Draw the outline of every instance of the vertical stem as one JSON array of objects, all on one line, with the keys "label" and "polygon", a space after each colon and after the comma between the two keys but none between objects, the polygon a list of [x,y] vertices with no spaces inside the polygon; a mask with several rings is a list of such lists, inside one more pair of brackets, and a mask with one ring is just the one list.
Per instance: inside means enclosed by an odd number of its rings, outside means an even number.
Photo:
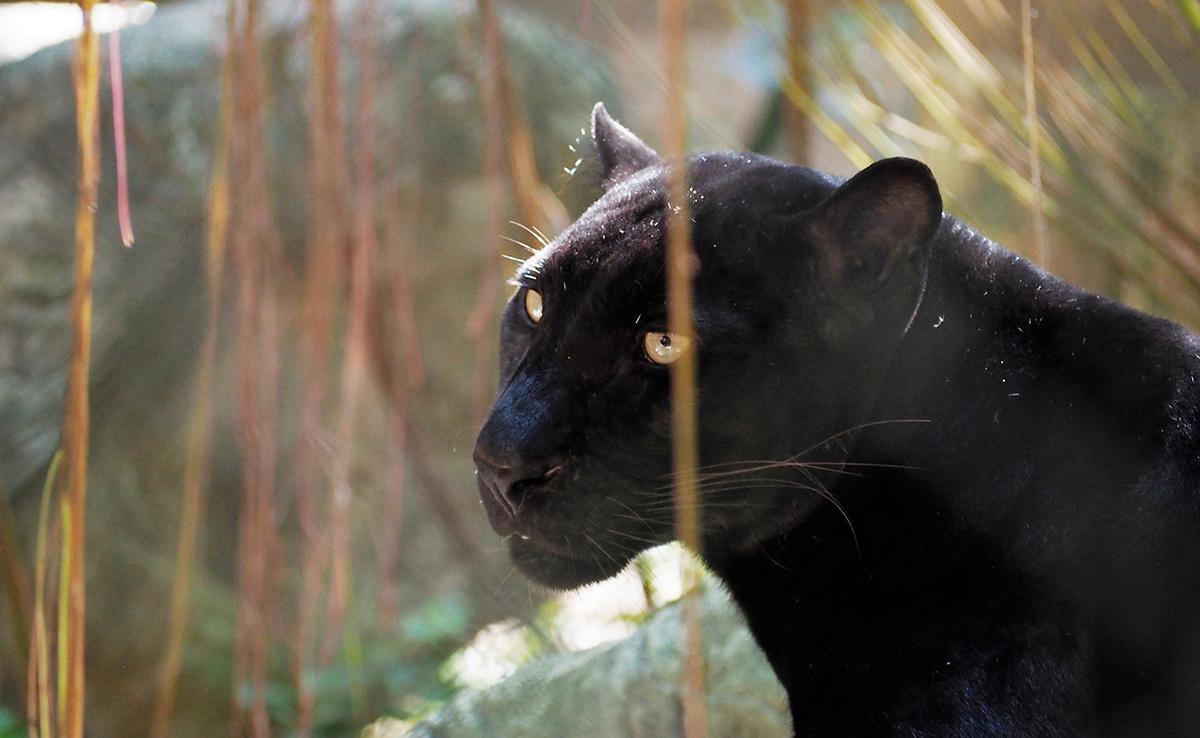
[{"label": "vertical stem", "polygon": [[[16,675],[26,675],[28,667],[27,658],[31,634],[30,623],[32,604],[28,575],[20,548],[8,501],[4,491],[0,487],[0,598],[7,601],[12,633],[15,641],[15,662],[11,672]],[[4,671],[0,671],[1,679]]]},{"label": "vertical stem", "polygon": [[[390,258],[391,310],[396,319],[402,365],[387,374],[388,407],[387,447],[390,451],[386,462],[383,507],[378,533],[379,585],[378,618],[383,627],[394,627],[399,598],[398,567],[408,451],[408,394],[423,385],[424,372],[407,263],[411,244],[419,237],[421,222],[423,136],[425,120],[420,70],[425,41],[419,33],[414,39],[406,64],[401,99],[406,100],[404,121],[400,136],[390,141],[385,157],[391,161],[403,161],[411,170],[407,186],[392,176],[382,216],[384,246]],[[382,340],[376,345],[387,346]]]},{"label": "vertical stem", "polygon": [[71,522],[63,556],[69,563],[70,580],[65,584],[67,596],[66,621],[58,626],[66,629],[67,667],[64,720],[59,730],[68,738],[79,738],[83,735],[84,680],[85,571],[84,567],[86,479],[88,450],[88,371],[90,363],[94,221],[99,179],[98,112],[99,76],[99,47],[91,15],[94,0],[80,0],[85,25],[77,43],[74,70],[80,166],[75,234],[75,285],[71,303],[73,334],[71,360],[68,378],[63,443],[67,468],[67,489],[66,506]]},{"label": "vertical stem", "polygon": [[351,242],[348,309],[340,391],[340,403],[335,450],[331,466],[330,535],[331,563],[324,650],[327,662],[341,638],[350,590],[350,541],[352,489],[351,474],[358,403],[367,368],[367,332],[372,295],[371,284],[377,244],[374,201],[375,193],[374,161],[375,157],[374,83],[375,69],[374,0],[359,0],[356,34],[356,44],[360,59],[358,109],[356,123],[355,176],[356,189],[354,237]]},{"label": "vertical stem", "polygon": [[499,239],[504,227],[504,194],[503,190],[505,135],[502,80],[503,58],[499,25],[496,18],[493,0],[477,0],[483,41],[484,65],[481,81],[485,128],[484,161],[484,180],[486,188],[486,242],[483,258],[483,267],[476,305],[468,321],[467,331],[476,341],[475,363],[472,392],[474,420],[481,425],[488,406],[488,361],[492,348],[487,329],[500,287],[499,253]]},{"label": "vertical stem", "polygon": [[[240,735],[246,729],[245,716],[249,717],[249,731],[257,738],[270,735],[270,721],[266,701],[271,614],[276,603],[272,587],[272,564],[280,554],[274,524],[278,432],[279,332],[276,295],[281,247],[269,207],[265,150],[265,84],[258,0],[243,0],[236,8],[230,51],[236,53],[234,93],[235,104],[230,146],[232,216],[230,249],[235,265],[237,300],[237,399],[239,442],[243,453],[242,466],[243,493],[239,524],[237,653],[234,668],[234,735]],[[250,696],[246,705],[242,690],[248,687]]]},{"label": "vertical stem", "polygon": [[35,552],[35,583],[33,625],[29,656],[30,663],[27,684],[27,720],[31,727],[36,726],[36,738],[48,738],[55,733],[51,717],[51,696],[49,684],[51,675],[46,606],[47,581],[51,555],[49,547],[50,533],[50,510],[58,488],[58,475],[63,457],[61,449],[52,459],[44,486],[41,500]]},{"label": "vertical stem", "polygon": [[[808,34],[811,23],[811,9],[809,0],[787,0],[787,58],[790,78],[803,90],[810,99],[813,97],[811,69],[806,47]],[[807,117],[800,108],[784,99],[784,114],[785,128],[791,156],[794,162],[805,165],[809,160],[811,144]]]},{"label": "vertical stem", "polygon": [[[131,247],[135,243],[129,205],[123,89],[119,36],[119,30],[115,28],[109,32],[109,72],[112,97],[112,107],[115,159],[117,179],[117,203],[119,228],[123,242],[126,247]],[[110,7],[115,5],[114,0],[108,0]]]},{"label": "vertical stem", "polygon": [[[693,337],[691,279],[695,255],[691,246],[690,210],[687,194],[687,175],[684,154],[684,46],[687,0],[662,0],[661,11],[663,58],[666,86],[666,105],[662,133],[665,154],[669,164],[666,214],[668,322],[671,333]],[[686,351],[671,366],[672,433],[675,479],[676,536],[687,548],[698,554],[701,549],[696,476],[697,462],[696,350]],[[683,735],[687,738],[706,738],[707,728],[704,701],[704,676],[696,601],[697,572],[694,565],[684,560],[683,649],[682,669]]]},{"label": "vertical stem", "polygon": [[1031,0],[1022,0],[1022,31],[1025,105],[1025,119],[1027,131],[1030,179],[1033,190],[1031,209],[1033,224],[1034,253],[1039,266],[1048,267],[1049,256],[1043,207],[1043,194],[1041,174],[1040,147],[1040,124],[1038,119],[1034,59],[1034,42],[1032,24],[1034,12],[1031,6]]},{"label": "vertical stem", "polygon": [[229,142],[231,106],[232,55],[227,53],[223,59],[221,81],[222,99],[216,158],[208,195],[207,264],[208,299],[205,338],[195,379],[184,474],[180,525],[176,556],[176,569],[168,621],[168,641],[161,668],[150,729],[150,738],[167,738],[174,706],[187,627],[187,618],[197,538],[205,509],[212,422],[212,388],[215,368],[221,289],[229,211]]},{"label": "vertical stem", "polygon": [[347,241],[343,195],[347,190],[344,131],[339,65],[339,23],[333,0],[312,0],[309,21],[311,71],[309,89],[309,133],[311,148],[309,191],[311,221],[303,295],[301,349],[304,376],[301,392],[299,430],[297,441],[297,510],[302,536],[301,562],[302,582],[297,614],[293,664],[298,703],[296,732],[302,737],[309,735],[315,704],[309,672],[315,659],[320,662],[326,651],[316,649],[318,626],[317,607],[329,558],[327,523],[319,512],[323,487],[319,462],[324,451],[318,440],[324,421],[334,316],[342,278],[343,261],[338,249]]}]

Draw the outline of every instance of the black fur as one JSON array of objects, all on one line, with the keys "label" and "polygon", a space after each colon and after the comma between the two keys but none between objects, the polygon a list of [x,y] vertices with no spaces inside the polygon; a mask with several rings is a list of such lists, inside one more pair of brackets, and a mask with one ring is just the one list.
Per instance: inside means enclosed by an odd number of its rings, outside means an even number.
[{"label": "black fur", "polygon": [[[693,284],[699,365],[702,557],[728,587],[789,695],[796,733],[803,736],[1192,736],[1200,732],[1200,339],[1181,328],[1068,286],[942,214],[937,184],[925,166],[904,158],[879,162],[846,182],[756,156],[714,152],[688,158],[695,247],[700,265]],[[572,587],[611,576],[641,550],[673,538],[668,368],[649,362],[641,343],[646,331],[666,332],[662,229],[665,164],[597,105],[592,127],[607,192],[574,225],[525,264],[503,319],[501,393],[477,441],[475,455],[484,506],[521,572],[551,587]],[[544,312],[537,323],[524,310],[529,289],[539,292]]]}]

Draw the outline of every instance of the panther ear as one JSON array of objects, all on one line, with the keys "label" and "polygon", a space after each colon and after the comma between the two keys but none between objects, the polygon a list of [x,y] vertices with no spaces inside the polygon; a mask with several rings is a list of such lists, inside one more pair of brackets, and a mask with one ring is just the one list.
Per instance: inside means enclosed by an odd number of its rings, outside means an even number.
[{"label": "panther ear", "polygon": [[830,286],[838,284],[871,292],[895,281],[922,280],[929,248],[942,220],[942,201],[938,186],[929,168],[921,162],[905,158],[891,158],[874,163],[843,184],[809,214],[809,235],[817,251],[823,280]]},{"label": "panther ear", "polygon": [[606,191],[629,176],[645,168],[663,162],[658,154],[635,135],[612,118],[607,112],[602,102],[597,102],[592,113],[592,131],[593,143],[600,162],[603,180],[603,187]]}]

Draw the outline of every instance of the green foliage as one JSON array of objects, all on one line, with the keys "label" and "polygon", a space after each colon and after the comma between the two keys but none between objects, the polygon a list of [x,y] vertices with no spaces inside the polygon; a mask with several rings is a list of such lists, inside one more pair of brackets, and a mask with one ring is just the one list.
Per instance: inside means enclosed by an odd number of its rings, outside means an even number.
[{"label": "green foliage", "polygon": [[451,593],[429,600],[421,609],[408,615],[402,620],[401,629],[405,640],[424,645],[433,645],[447,640],[460,641],[467,633],[471,618],[471,610],[468,602],[459,593]]},{"label": "green foliage", "polygon": [[27,728],[24,725],[12,712],[5,708],[0,707],[0,738],[27,738],[28,734]]}]

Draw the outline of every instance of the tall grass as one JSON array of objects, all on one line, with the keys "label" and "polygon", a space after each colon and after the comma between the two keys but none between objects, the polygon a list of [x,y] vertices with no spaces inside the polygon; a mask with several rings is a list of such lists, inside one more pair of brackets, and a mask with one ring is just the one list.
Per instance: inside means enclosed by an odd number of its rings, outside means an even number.
[{"label": "tall grass", "polygon": [[277,312],[281,244],[271,211],[267,175],[265,123],[265,84],[262,54],[261,8],[254,0],[230,3],[230,49],[233,59],[232,122],[230,140],[230,247],[235,273],[236,307],[236,391],[238,439],[242,452],[242,501],[239,517],[238,610],[233,679],[234,733],[264,738],[272,732],[266,701],[272,621],[277,612],[275,592],[281,549],[275,525],[275,502],[279,427],[280,317]]},{"label": "tall grass", "polygon": [[[207,500],[213,415],[213,388],[230,211],[230,146],[232,109],[233,55],[228,53],[222,61],[221,72],[222,101],[216,153],[207,199],[206,263],[207,305],[204,340],[194,383],[183,483],[183,495],[167,634],[149,733],[152,738],[166,738],[169,734],[184,650],[197,545]],[[227,28],[232,29],[233,13],[227,13]]]},{"label": "tall grass", "polygon": [[[661,0],[660,17],[666,97],[661,136],[668,167],[665,218],[668,324],[672,333],[690,338],[695,335],[692,317],[692,276],[696,257],[692,240],[689,189],[685,167],[685,84],[684,51],[687,0]],[[685,351],[670,367],[671,420],[676,537],[695,554],[701,554],[700,513],[697,480],[698,454],[696,381],[698,364],[695,351]],[[698,572],[693,561],[685,557],[682,564],[685,591],[682,622],[681,685],[683,712],[682,726],[684,738],[706,738],[708,732],[705,705],[705,682],[697,598]]]},{"label": "tall grass", "polygon": [[[1024,229],[1016,226],[1021,214],[1010,209],[1006,222],[990,221],[1007,233],[1006,244],[1052,268],[1092,282],[1086,285],[1132,301],[1137,305],[1200,327],[1200,227],[1191,216],[1200,191],[1184,133],[1195,125],[1200,106],[1177,76],[1177,68],[1195,65],[1199,34],[1191,1],[1149,2],[1145,13],[1135,18],[1116,0],[1096,4],[1103,14],[1086,19],[1073,4],[1046,4],[1015,17],[997,2],[965,2],[958,14],[975,24],[969,36],[935,0],[907,0],[898,8],[854,0],[828,9],[818,25],[809,67],[829,109],[821,111],[786,74],[780,83],[789,101],[805,110],[821,132],[856,165],[877,157],[908,153],[962,171],[965,162],[1027,209]],[[1150,25],[1169,30],[1177,46],[1189,51],[1170,62],[1148,41]],[[916,105],[907,112],[887,108],[878,91],[899,83]],[[981,206],[950,188],[950,208],[972,218]],[[1150,70],[1151,80],[1135,81],[1129,68],[1132,63]],[[873,59],[880,59],[890,75],[879,78]],[[1094,276],[1112,270],[1113,282]],[[871,46],[868,55],[850,50]]]},{"label": "tall grass", "polygon": [[63,535],[61,557],[58,633],[58,733],[66,738],[82,738],[84,713],[85,564],[86,497],[89,423],[88,393],[91,346],[92,290],[96,209],[100,173],[99,150],[99,51],[97,35],[92,23],[93,0],[79,0],[85,23],[77,44],[73,75],[80,168],[75,233],[75,282],[70,309],[72,340],[62,438],[67,480],[65,495],[59,510]]}]

